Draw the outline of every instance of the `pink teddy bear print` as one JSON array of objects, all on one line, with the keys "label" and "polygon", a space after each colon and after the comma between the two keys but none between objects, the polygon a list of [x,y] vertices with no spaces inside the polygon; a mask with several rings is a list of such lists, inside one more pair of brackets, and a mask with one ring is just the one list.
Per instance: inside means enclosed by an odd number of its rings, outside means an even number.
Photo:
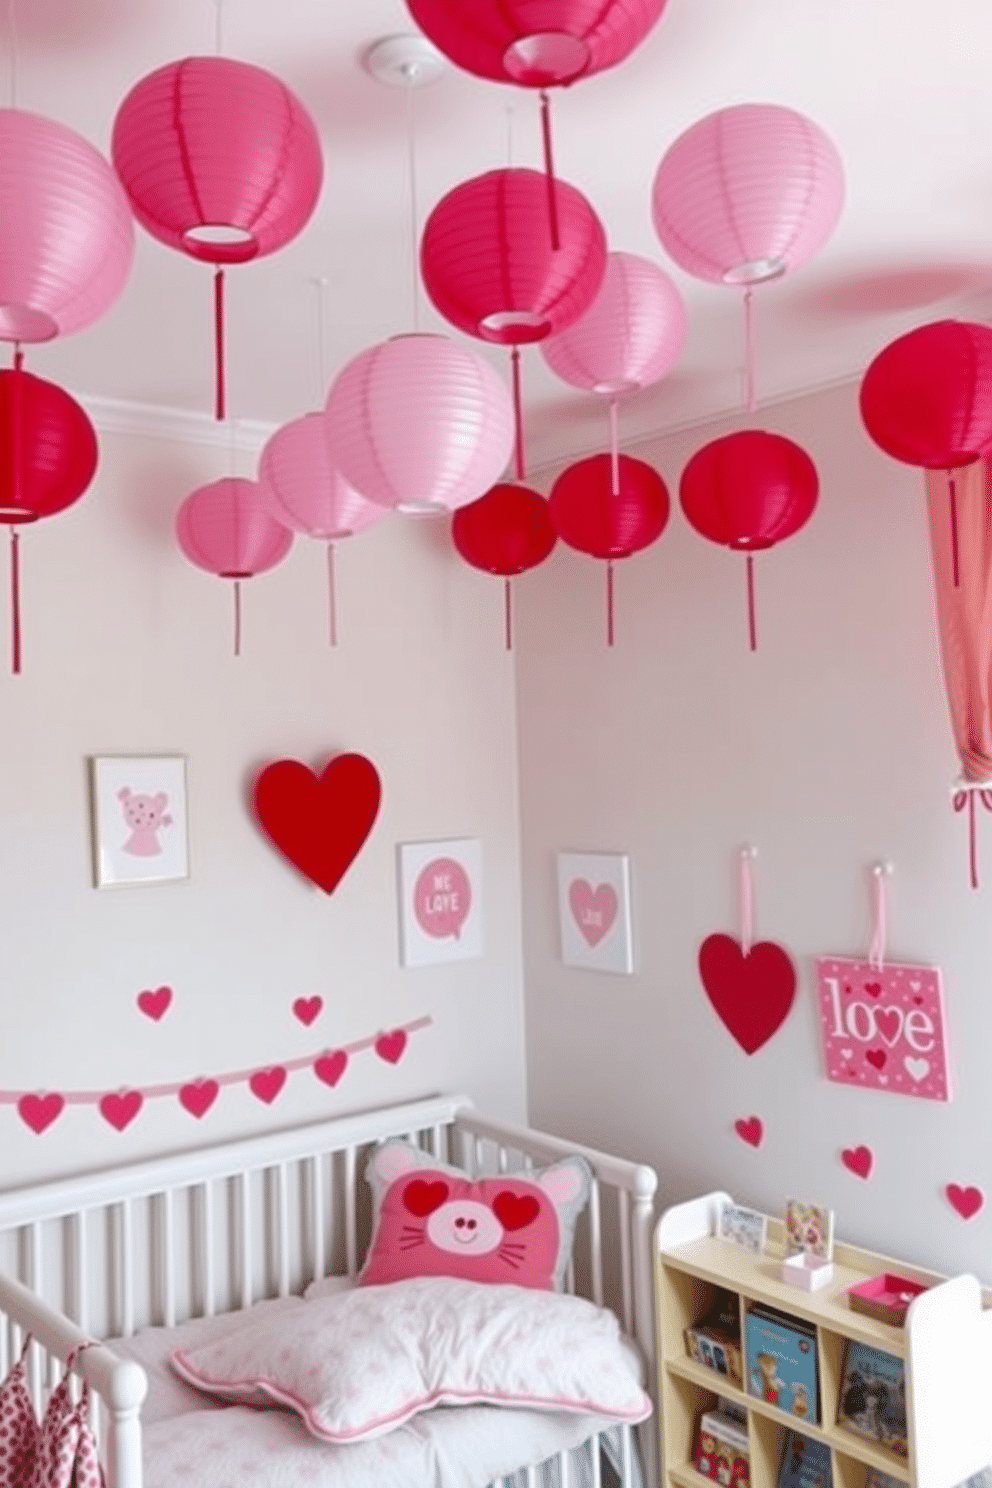
[{"label": "pink teddy bear print", "polygon": [[125,821],[132,832],[121,850],[137,856],[153,856],[162,852],[162,847],[158,839],[158,831],[173,824],[173,819],[165,810],[168,804],[168,794],[159,790],[155,795],[133,793],[126,785],[118,793]]}]

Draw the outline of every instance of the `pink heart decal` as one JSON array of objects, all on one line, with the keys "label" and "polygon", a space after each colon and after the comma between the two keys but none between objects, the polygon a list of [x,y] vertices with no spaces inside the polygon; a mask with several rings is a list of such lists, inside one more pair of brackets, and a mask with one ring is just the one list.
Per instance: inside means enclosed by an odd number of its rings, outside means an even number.
[{"label": "pink heart decal", "polygon": [[159,1021],[164,1015],[171,1003],[173,994],[171,988],[163,985],[154,990],[143,990],[136,999],[138,1007],[143,1013],[154,1021]]},{"label": "pink heart decal", "polygon": [[981,1189],[974,1185],[963,1188],[955,1183],[947,1184],[945,1192],[948,1199],[952,1206],[963,1219],[968,1220],[975,1216],[982,1208],[984,1204],[984,1195]]},{"label": "pink heart decal", "polygon": [[332,1087],[336,1085],[343,1075],[347,1066],[348,1059],[347,1053],[341,1049],[322,1055],[315,1060],[313,1068],[315,1073],[320,1080]]},{"label": "pink heart decal", "polygon": [[856,1148],[844,1148],[841,1153],[841,1159],[844,1166],[853,1173],[863,1179],[867,1179],[872,1171],[874,1160],[874,1155],[871,1149],[865,1145],[860,1145]]},{"label": "pink heart decal", "polygon": [[788,954],[776,942],[764,941],[753,945],[745,958],[740,942],[727,935],[714,933],[703,942],[698,959],[700,976],[708,997],[718,1016],[746,1053],[752,1054],[771,1038],[787,1016],[795,995],[796,973]]},{"label": "pink heart decal", "polygon": [[190,1082],[182,1086],[178,1092],[180,1103],[190,1114],[199,1119],[209,1110],[218,1096],[220,1087],[215,1079],[204,1079]]},{"label": "pink heart decal", "polygon": [[885,1065],[887,1058],[886,1052],[881,1049],[866,1050],[865,1058],[875,1069],[880,1071]]},{"label": "pink heart decal", "polygon": [[100,1113],[109,1124],[119,1131],[123,1131],[140,1111],[143,1105],[143,1096],[139,1090],[128,1090],[128,1091],[108,1093],[102,1097],[99,1103]]},{"label": "pink heart decal", "polygon": [[618,909],[617,894],[609,883],[600,884],[594,889],[585,879],[579,878],[570,883],[568,893],[569,903],[575,923],[589,946],[594,947],[606,936],[615,921]]},{"label": "pink heart decal", "polygon": [[301,1023],[308,1027],[313,1023],[323,1009],[323,1000],[319,995],[306,999],[301,997],[295,1000],[292,1006],[293,1013]]},{"label": "pink heart decal", "polygon": [[17,1102],[17,1110],[22,1119],[35,1134],[40,1134],[58,1118],[65,1106],[64,1096],[55,1092],[51,1092],[44,1095],[26,1094]]},{"label": "pink heart decal", "polygon": [[287,1077],[287,1072],[285,1068],[277,1065],[254,1073],[249,1080],[249,1086],[253,1094],[259,1099],[266,1103],[271,1103],[277,1097],[284,1085]]},{"label": "pink heart decal", "polygon": [[376,1053],[384,1060],[394,1064],[398,1062],[404,1052],[407,1042],[407,1034],[400,1029],[379,1036],[376,1040],[374,1045]]},{"label": "pink heart decal", "polygon": [[734,1130],[742,1140],[753,1147],[758,1148],[762,1142],[764,1132],[763,1123],[758,1116],[738,1119],[734,1124]]},{"label": "pink heart decal", "polygon": [[871,997],[878,997],[881,993],[882,989],[882,985],[879,981],[864,982],[864,989]]}]

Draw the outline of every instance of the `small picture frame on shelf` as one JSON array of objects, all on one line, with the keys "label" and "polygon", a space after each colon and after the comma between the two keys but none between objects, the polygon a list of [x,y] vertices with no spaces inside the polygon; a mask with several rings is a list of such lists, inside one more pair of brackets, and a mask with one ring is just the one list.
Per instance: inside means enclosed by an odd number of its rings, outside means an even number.
[{"label": "small picture frame on shelf", "polygon": [[760,1254],[764,1249],[767,1221],[765,1215],[757,1211],[730,1203],[726,1203],[721,1206],[719,1215],[718,1232],[719,1237],[741,1246],[754,1254]]},{"label": "small picture frame on shelf", "polygon": [[91,757],[92,824],[94,881],[96,887],[158,883],[183,880],[189,878],[186,776],[186,758],[179,756]]},{"label": "small picture frame on shelf", "polygon": [[810,1254],[822,1261],[832,1260],[834,1212],[825,1207],[790,1198],[786,1203],[784,1218],[784,1240],[786,1255]]}]

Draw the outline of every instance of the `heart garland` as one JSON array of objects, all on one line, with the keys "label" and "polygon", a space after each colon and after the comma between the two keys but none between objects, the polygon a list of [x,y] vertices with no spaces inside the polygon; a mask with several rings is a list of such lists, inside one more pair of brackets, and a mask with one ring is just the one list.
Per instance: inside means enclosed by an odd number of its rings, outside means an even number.
[{"label": "heart garland", "polygon": [[360,753],[346,753],[334,757],[319,776],[298,760],[282,759],[271,763],[262,770],[254,786],[254,808],[264,832],[294,866],[328,895],[334,891],[368,838],[377,817],[381,800],[381,780],[373,763]]}]

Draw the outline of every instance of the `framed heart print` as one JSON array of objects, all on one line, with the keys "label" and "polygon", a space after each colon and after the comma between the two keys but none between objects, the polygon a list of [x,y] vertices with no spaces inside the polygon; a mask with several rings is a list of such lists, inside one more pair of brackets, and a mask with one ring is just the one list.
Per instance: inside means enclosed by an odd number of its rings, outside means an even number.
[{"label": "framed heart print", "polygon": [[559,910],[562,962],[568,966],[631,975],[634,969],[631,924],[629,858],[623,854],[563,853],[557,858]]}]

